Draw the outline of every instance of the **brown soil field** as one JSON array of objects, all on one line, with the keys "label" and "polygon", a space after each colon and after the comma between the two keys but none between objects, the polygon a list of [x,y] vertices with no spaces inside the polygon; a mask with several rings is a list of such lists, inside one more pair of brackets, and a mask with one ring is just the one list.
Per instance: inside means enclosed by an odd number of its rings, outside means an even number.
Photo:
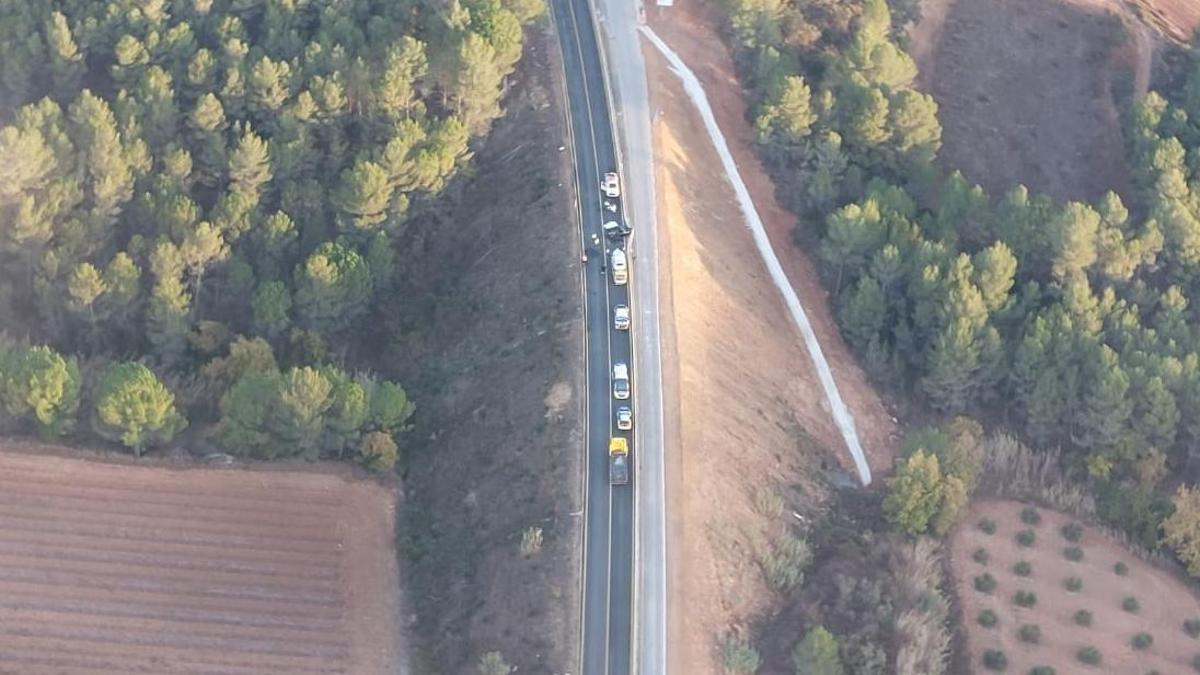
[{"label": "brown soil field", "polygon": [[5,443],[0,456],[0,672],[24,675],[116,672],[245,674],[282,673],[403,673],[397,641],[398,585],[393,539],[395,494],[377,483],[352,481],[331,473],[194,468],[186,469],[86,460],[65,456],[64,450],[24,443]]},{"label": "brown soil field", "polygon": [[1150,35],[1120,3],[1111,0],[925,0],[922,21],[912,28],[910,48],[920,67],[919,85],[937,99],[943,131],[942,164],[948,169],[957,169],[997,198],[1018,182],[1060,200],[1095,201],[1110,189],[1128,197],[1129,181],[1115,91],[1124,96],[1147,89],[1154,46]]},{"label": "brown soil field", "polygon": [[[449,187],[443,210],[409,225],[398,261],[405,279],[380,323],[383,357],[374,360],[385,373],[405,383],[417,405],[413,429],[405,438],[405,506],[399,532],[401,563],[415,631],[414,672],[418,675],[476,675],[480,655],[497,650],[524,675],[575,672],[579,658],[583,428],[582,320],[573,170],[566,143],[557,38],[547,29],[531,31],[526,54],[503,103],[506,112],[478,149],[466,180]],[[543,550],[527,559],[519,553],[523,529],[542,528]]]},{"label": "brown soil field", "polygon": [[[667,409],[670,576],[669,657],[676,671],[697,675],[719,672],[715,648],[723,634],[745,630],[778,598],[766,588],[758,560],[763,547],[796,520],[790,511],[808,512],[826,498],[819,478],[824,467],[851,468],[850,458],[826,408],[811,360],[756,249],[702,122],[675,76],[651,45],[644,45],[653,109],[661,275],[665,399],[679,406]],[[700,76],[777,251],[810,317],[856,423],[875,475],[890,466],[892,420],[840,337],[812,263],[792,242],[795,218],[776,203],[772,185],[755,154],[731,60],[703,6],[687,3],[667,9],[646,8],[655,30]],[[758,490],[774,491],[785,499],[784,514],[775,522],[754,509]]]},{"label": "brown soil field", "polygon": [[[1036,665],[1051,665],[1060,673],[1100,672],[1139,675],[1154,670],[1164,674],[1191,672],[1191,659],[1200,652],[1200,643],[1181,630],[1184,619],[1200,618],[1200,603],[1190,588],[1171,575],[1137,558],[1105,535],[1087,526],[1078,545],[1085,554],[1079,563],[1066,560],[1062,550],[1071,544],[1060,533],[1062,526],[1074,520],[1063,514],[1039,508],[1041,523],[1033,527],[1037,541],[1032,548],[1021,547],[1014,539],[1017,532],[1030,527],[1020,521],[1021,503],[1007,500],[987,500],[976,503],[950,539],[952,565],[957,593],[961,600],[968,652],[977,672],[985,672],[979,660],[986,649],[1001,649],[1008,657],[1008,672],[1025,673]],[[1093,645],[1103,654],[1103,664],[1092,669],[1076,660],[1075,654],[1081,647]],[[1016,633],[1021,624],[1037,624],[1041,630],[1040,644],[1032,645],[1020,641]],[[987,571],[999,582],[991,595],[975,591],[972,578]],[[1014,606],[1012,596],[1018,589],[1035,592],[1038,603],[1031,609]],[[1137,651],[1129,645],[1134,635],[1145,630],[1155,639],[1149,650]],[[1000,619],[992,629],[980,626],[976,619],[983,609],[992,609]],[[1089,629],[1073,622],[1075,611],[1089,609],[1095,620]],[[1032,575],[1024,579],[1011,570],[1021,559],[1032,563]],[[1084,585],[1079,593],[1068,592],[1063,585],[1064,578],[1078,576]],[[977,525],[981,518],[993,519],[998,527],[993,535],[984,534]],[[1125,597],[1135,597],[1141,605],[1136,615],[1121,609]],[[981,547],[991,555],[985,566],[972,559],[973,552]],[[1115,563],[1124,561],[1129,570],[1125,577],[1113,572]]]}]

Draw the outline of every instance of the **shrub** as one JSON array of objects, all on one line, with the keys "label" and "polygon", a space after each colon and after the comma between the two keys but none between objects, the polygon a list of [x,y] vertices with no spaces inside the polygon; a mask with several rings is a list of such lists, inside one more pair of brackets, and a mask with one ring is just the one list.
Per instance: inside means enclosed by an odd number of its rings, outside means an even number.
[{"label": "shrub", "polygon": [[978,548],[972,553],[972,559],[976,562],[983,565],[987,565],[990,560],[990,555],[986,549]]},{"label": "shrub", "polygon": [[762,558],[761,562],[768,584],[777,591],[786,592],[802,583],[805,570],[811,559],[811,552],[806,540],[790,534],[783,534]]},{"label": "shrub", "polygon": [[1040,642],[1040,626],[1033,624],[1025,624],[1020,627],[1018,631],[1018,638],[1023,642],[1036,644]]},{"label": "shrub", "polygon": [[1076,655],[1078,660],[1083,663],[1090,665],[1099,665],[1102,660],[1102,656],[1099,650],[1092,646],[1086,646],[1078,650]]},{"label": "shrub", "polygon": [[1130,596],[1125,598],[1124,598],[1121,605],[1123,610],[1130,613],[1137,613],[1140,608],[1140,602],[1134,597]]},{"label": "shrub", "polygon": [[1027,561],[1020,561],[1013,565],[1013,572],[1017,575],[1023,577],[1029,577],[1032,571],[1032,565]]},{"label": "shrub", "polygon": [[1053,667],[1047,666],[1036,666],[1029,671],[1029,675],[1056,675],[1056,671]]},{"label": "shrub", "polygon": [[761,663],[761,659],[757,650],[746,641],[733,636],[728,636],[721,643],[720,650],[722,665],[727,673],[751,675],[757,671]]},{"label": "shrub", "polygon": [[994,534],[997,528],[996,524],[992,519],[985,518],[978,521],[978,529],[985,534],[990,535]]},{"label": "shrub", "polygon": [[1024,547],[1032,547],[1036,540],[1036,536],[1034,532],[1028,528],[1017,533],[1016,540],[1018,544]]},{"label": "shrub", "polygon": [[977,621],[981,626],[989,628],[995,626],[998,622],[998,616],[993,610],[985,609],[980,612],[977,618]]},{"label": "shrub", "polygon": [[983,664],[987,669],[997,671],[1004,671],[1007,667],[1007,657],[1002,651],[996,650],[986,650],[983,655],[982,660]]},{"label": "shrub", "polygon": [[1139,632],[1131,639],[1131,645],[1134,649],[1141,650],[1148,649],[1153,643],[1153,636],[1146,632]]},{"label": "shrub", "polygon": [[1036,594],[1030,591],[1021,590],[1016,592],[1013,597],[1013,602],[1019,606],[1025,608],[1030,608],[1037,604]]},{"label": "shrub", "polygon": [[974,587],[977,591],[990,594],[996,587],[997,583],[994,577],[989,573],[985,573],[974,577]]},{"label": "shrub", "polygon": [[543,544],[543,530],[539,527],[531,526],[523,530],[520,551],[522,556],[528,558],[541,551]]},{"label": "shrub", "polygon": [[1074,623],[1080,626],[1089,627],[1093,625],[1093,615],[1091,611],[1084,609],[1076,611],[1073,617]]},{"label": "shrub", "polygon": [[1063,554],[1066,559],[1073,562],[1078,562],[1082,560],[1084,556],[1082,549],[1075,546],[1064,548]]},{"label": "shrub", "polygon": [[1083,530],[1082,526],[1077,523],[1068,523],[1061,528],[1061,533],[1064,538],[1070,542],[1074,543],[1078,542],[1082,538]]},{"label": "shrub", "polygon": [[1183,631],[1190,637],[1194,639],[1200,637],[1200,619],[1190,619],[1183,622]]},{"label": "shrub", "polygon": [[509,665],[505,662],[502,654],[496,650],[482,655],[477,665],[478,672],[482,675],[507,675],[513,671],[513,667]]},{"label": "shrub", "polygon": [[1078,592],[1082,589],[1083,583],[1079,577],[1072,576],[1065,579],[1063,583],[1064,588],[1069,592]]},{"label": "shrub", "polygon": [[1114,572],[1119,576],[1127,576],[1129,570],[1127,565],[1123,562],[1117,562],[1114,566]]},{"label": "shrub", "polygon": [[1022,522],[1031,526],[1036,526],[1040,524],[1042,518],[1038,510],[1032,507],[1026,507],[1022,509],[1020,516]]}]

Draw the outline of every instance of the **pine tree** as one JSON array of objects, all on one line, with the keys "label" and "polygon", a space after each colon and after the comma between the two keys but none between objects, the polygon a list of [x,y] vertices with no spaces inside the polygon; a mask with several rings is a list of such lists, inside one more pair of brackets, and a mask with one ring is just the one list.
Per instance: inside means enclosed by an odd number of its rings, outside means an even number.
[{"label": "pine tree", "polygon": [[257,204],[261,196],[263,187],[272,177],[268,147],[267,143],[248,128],[242,135],[237,147],[230,156],[229,167],[230,191],[247,199],[253,204]]},{"label": "pine tree", "polygon": [[343,230],[354,232],[368,230],[385,221],[392,194],[392,188],[387,171],[377,164],[367,161],[360,161],[342,174],[340,185],[333,199],[345,215],[339,221]]}]

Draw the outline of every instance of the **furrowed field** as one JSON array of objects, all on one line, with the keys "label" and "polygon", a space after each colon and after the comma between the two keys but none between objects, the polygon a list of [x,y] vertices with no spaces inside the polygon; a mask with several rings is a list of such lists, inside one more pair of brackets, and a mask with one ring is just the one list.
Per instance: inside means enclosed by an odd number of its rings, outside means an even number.
[{"label": "furrowed field", "polygon": [[24,673],[144,672],[267,673],[380,673],[393,671],[396,603],[392,498],[387,489],[329,474],[147,467],[5,452],[0,458],[0,670]]}]

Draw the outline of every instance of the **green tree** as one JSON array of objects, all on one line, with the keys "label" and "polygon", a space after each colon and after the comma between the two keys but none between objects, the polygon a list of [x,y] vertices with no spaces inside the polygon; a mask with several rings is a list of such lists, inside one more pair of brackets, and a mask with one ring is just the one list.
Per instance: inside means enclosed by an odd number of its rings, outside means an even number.
[{"label": "green tree", "polygon": [[168,443],[187,426],[187,420],[176,411],[174,394],[169,391],[148,368],[136,362],[125,362],[111,365],[103,376],[96,393],[96,429],[105,437],[120,441],[140,456],[145,448]]},{"label": "green tree", "polygon": [[278,281],[269,281],[259,286],[252,301],[253,323],[256,329],[271,337],[276,337],[282,334],[288,327],[290,323],[290,313],[292,306],[292,297],[285,283]]},{"label": "green tree", "polygon": [[416,87],[418,80],[426,74],[428,67],[425,44],[412,36],[404,36],[399,42],[389,47],[382,68],[375,86],[373,106],[379,113],[392,120],[407,119],[411,116],[418,101]]},{"label": "green tree", "polygon": [[1077,202],[1069,202],[1049,225],[1052,245],[1054,251],[1053,272],[1058,279],[1063,279],[1069,276],[1080,274],[1087,270],[1098,259],[1097,242],[1100,220],[1099,214],[1088,205]]},{"label": "green tree", "polygon": [[339,325],[344,325],[356,319],[364,313],[372,290],[371,275],[364,259],[353,249],[341,243],[327,242],[319,247],[296,271],[296,288],[294,300],[302,324],[313,330],[328,331]]},{"label": "green tree", "polygon": [[799,76],[787,76],[775,89],[764,105],[756,121],[760,141],[767,142],[776,138],[788,143],[797,143],[807,137],[817,119],[811,104],[811,90],[803,78]]},{"label": "green tree", "polygon": [[13,417],[31,417],[44,438],[53,438],[69,432],[74,426],[80,395],[80,374],[75,358],[65,358],[49,347],[40,346],[23,350],[0,359],[0,383],[5,409]]},{"label": "green tree", "polygon": [[364,467],[371,471],[382,472],[390,471],[394,468],[397,461],[399,452],[397,444],[390,435],[382,432],[370,432],[363,435],[359,445],[358,455],[359,461]]},{"label": "green tree", "polygon": [[262,189],[272,178],[268,144],[252,131],[248,130],[242,135],[237,147],[230,156],[229,163],[230,190],[249,199],[251,203],[258,203]]},{"label": "green tree", "polygon": [[846,671],[843,666],[839,654],[839,647],[837,639],[821,625],[817,625],[807,632],[803,640],[798,643],[792,653],[792,659],[795,666],[797,675],[844,675]]},{"label": "green tree", "polygon": [[1179,558],[1187,567],[1189,573],[1194,576],[1200,576],[1200,489],[1184,485],[1179,487],[1172,501],[1174,512],[1162,524],[1165,542],[1173,548]]},{"label": "green tree", "polygon": [[995,312],[1005,307],[1009,300],[1010,292],[1014,286],[1018,262],[1010,248],[1001,241],[997,241],[987,248],[975,254],[972,259],[973,279],[981,294],[989,312]]},{"label": "green tree", "polygon": [[121,137],[112,110],[106,102],[85,89],[70,107],[69,116],[73,126],[73,138],[82,151],[87,178],[86,182],[94,216],[105,226],[114,222],[122,205],[132,197],[134,176],[125,155]]},{"label": "green tree", "polygon": [[452,91],[457,115],[461,117],[469,129],[478,130],[500,114],[499,101],[503,76],[495,48],[481,35],[471,32],[462,41],[458,54]]},{"label": "green tree", "polygon": [[861,352],[865,352],[872,343],[878,341],[887,319],[885,298],[879,284],[873,277],[864,276],[845,294],[838,316],[842,330],[850,344]]},{"label": "green tree", "polygon": [[918,450],[901,462],[893,478],[888,481],[889,492],[883,503],[883,509],[886,517],[893,526],[906,533],[916,535],[931,529],[938,535],[944,534],[952,524],[966,501],[965,487],[959,478],[942,474],[937,456]]},{"label": "green tree", "polygon": [[72,98],[80,90],[80,84],[85,68],[83,56],[74,38],[65,15],[59,11],[53,11],[46,26],[46,43],[49,49],[50,70],[55,96],[60,100]]},{"label": "green tree", "polygon": [[335,201],[345,216],[340,220],[342,228],[351,232],[367,230],[383,222],[387,217],[387,211],[392,195],[392,186],[387,171],[379,165],[368,161],[360,161],[342,174],[340,185],[334,196]]},{"label": "green tree", "polygon": [[903,158],[911,164],[927,164],[932,162],[941,146],[941,126],[937,118],[938,106],[932,96],[910,89],[903,89],[892,95],[889,107],[889,122],[894,150]]},{"label": "green tree", "polygon": [[291,76],[291,68],[286,61],[273,61],[264,55],[254,65],[249,74],[247,91],[250,109],[257,115],[257,119],[262,123],[270,124],[281,111],[290,94],[288,82]]},{"label": "green tree", "polygon": [[377,382],[371,381],[368,385],[369,411],[366,428],[385,432],[394,437],[406,429],[406,424],[415,411],[415,405],[408,397],[404,389],[399,385],[389,381]]}]

